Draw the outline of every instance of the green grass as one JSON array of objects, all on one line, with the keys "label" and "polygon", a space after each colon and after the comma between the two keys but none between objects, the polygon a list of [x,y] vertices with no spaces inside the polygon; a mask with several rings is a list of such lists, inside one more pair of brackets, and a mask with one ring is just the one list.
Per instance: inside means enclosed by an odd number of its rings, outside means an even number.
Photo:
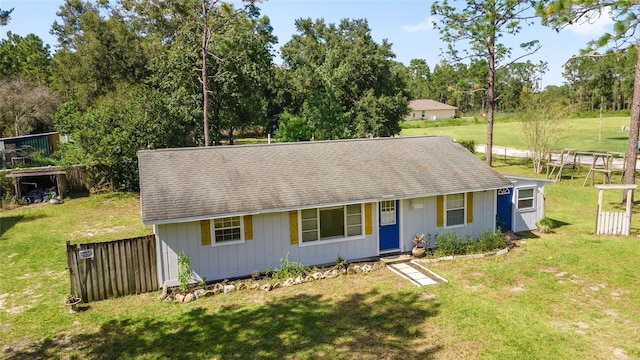
[{"label": "green grass", "polygon": [[[90,303],[81,313],[69,314],[63,303],[68,295],[69,282],[65,256],[65,241],[84,242],[137,236],[151,232],[140,224],[139,205],[135,195],[105,194],[70,199],[60,206],[42,204],[0,212],[0,321],[2,358],[16,359],[29,358],[129,358],[154,359],[182,357],[216,359],[425,359],[477,358],[498,359],[613,359],[615,351],[640,359],[640,261],[640,216],[634,213],[631,237],[593,236],[597,189],[582,186],[584,171],[573,180],[567,179],[546,187],[547,215],[561,225],[550,234],[529,234],[508,255],[472,260],[457,260],[427,265],[450,282],[418,289],[385,269],[278,289],[268,293],[249,290],[213,296],[182,305],[157,301],[157,292]],[[496,169],[505,173],[532,175],[526,159],[496,159]],[[620,193],[605,193],[605,207],[619,207]]]},{"label": "green grass", "polygon": [[[629,132],[621,130],[622,125],[629,126],[629,117],[608,117],[602,119],[602,133],[600,137],[600,118],[563,119],[566,135],[556,147],[575,149],[586,151],[599,151],[626,152]],[[402,136],[431,135],[447,135],[459,140],[474,140],[478,144],[486,144],[486,123],[483,119],[479,121],[471,119],[464,122],[464,126],[455,125],[449,126],[434,126],[439,124],[433,124],[423,121],[408,121],[403,124]],[[520,123],[516,121],[505,121],[497,120],[494,125],[494,145],[525,149],[526,145],[523,137]],[[449,124],[452,120],[446,119],[444,125]]]}]

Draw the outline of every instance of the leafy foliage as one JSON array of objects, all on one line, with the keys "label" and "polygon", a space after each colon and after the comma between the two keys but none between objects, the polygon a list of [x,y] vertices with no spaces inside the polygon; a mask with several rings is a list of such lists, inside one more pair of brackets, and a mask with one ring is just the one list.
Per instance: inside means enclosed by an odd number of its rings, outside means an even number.
[{"label": "leafy foliage", "polygon": [[187,291],[190,281],[193,280],[193,271],[190,267],[190,257],[182,251],[179,252],[177,260],[178,266],[178,274],[177,276],[179,284],[179,289],[183,291]]},{"label": "leafy foliage", "polygon": [[[439,17],[436,25],[440,32],[442,40],[448,44],[446,53],[455,61],[477,57],[486,61],[488,73],[486,92],[487,118],[487,145],[486,158],[488,165],[492,164],[493,124],[496,99],[496,70],[511,57],[511,49],[499,41],[505,35],[517,35],[520,31],[522,22],[528,22],[526,12],[531,6],[530,2],[514,0],[498,0],[494,1],[468,0],[464,6],[460,7],[448,0],[433,2],[431,9],[431,14]],[[521,49],[525,52],[520,57],[532,54],[540,48],[538,41],[531,41],[520,44]],[[462,54],[458,43],[462,43]]]},{"label": "leafy foliage", "polygon": [[322,20],[300,19],[296,21],[297,33],[282,48],[282,57],[286,68],[289,93],[282,95],[291,98],[284,107],[293,114],[302,116],[313,130],[314,138],[322,140],[327,139],[350,138],[370,136],[391,136],[400,132],[399,123],[408,112],[406,86],[402,75],[391,60],[395,55],[391,50],[391,45],[384,40],[381,45],[373,42],[367,20],[343,20],[338,24],[327,24]]},{"label": "leafy foliage", "polygon": [[[640,43],[637,37],[637,31],[640,24],[640,6],[635,2],[616,0],[609,2],[605,2],[586,0],[579,0],[568,2],[564,0],[543,0],[538,2],[536,7],[537,13],[541,18],[544,25],[552,26],[558,31],[572,24],[597,20],[602,16],[609,16],[614,22],[613,31],[604,34],[599,38],[590,41],[587,48],[583,50],[583,56],[598,56],[595,50],[607,47],[615,51],[631,46],[636,48],[634,82],[632,104],[640,104]],[[626,156],[624,184],[635,184],[638,149],[637,146],[639,138],[640,118],[640,108],[632,105],[628,146]],[[627,192],[624,192],[622,202],[624,202]]]},{"label": "leafy foliage", "polygon": [[25,37],[8,32],[5,39],[0,40],[0,80],[9,78],[18,77],[25,79],[33,86],[36,84],[43,85],[48,83],[50,74],[50,62],[49,45],[44,45],[41,39],[34,34],[30,34]]},{"label": "leafy foliage", "polygon": [[10,19],[10,14],[13,10],[14,9],[4,10],[0,9],[0,26],[2,26],[7,25]]},{"label": "leafy foliage", "polygon": [[520,118],[523,138],[527,148],[530,151],[535,173],[541,173],[544,163],[551,151],[557,148],[558,143],[566,136],[566,127],[562,120],[572,109],[571,107],[554,101],[544,101],[537,96],[532,95],[522,111]]},{"label": "leafy foliage", "polygon": [[172,110],[166,108],[166,95],[143,86],[138,87],[124,88],[104,98],[93,107],[84,112],[79,111],[72,102],[64,105],[56,115],[56,125],[59,131],[71,133],[72,142],[62,150],[63,156],[62,160],[67,164],[80,163],[88,167],[94,181],[89,186],[98,188],[105,185],[112,189],[134,190],[138,189],[137,151],[142,149],[184,146],[188,142],[187,135],[188,129],[180,120],[172,116]]},{"label": "leafy foliage", "polygon": [[285,112],[280,115],[280,121],[278,129],[275,134],[278,139],[283,142],[290,142],[307,141],[311,140],[312,134],[312,130],[305,120],[301,117],[297,117]]},{"label": "leafy foliage", "polygon": [[475,148],[476,144],[474,140],[459,140],[458,143],[472,153],[475,154]]},{"label": "leafy foliage", "polygon": [[299,262],[289,261],[289,252],[285,257],[280,259],[280,268],[274,270],[270,269],[266,270],[265,274],[274,278],[281,279],[295,278],[304,275],[309,271],[309,267]]},{"label": "leafy foliage", "polygon": [[460,235],[451,231],[444,231],[436,235],[434,252],[435,256],[465,255],[466,254],[480,253],[505,248],[507,245],[507,239],[499,229],[495,233],[484,229],[479,236],[475,237],[471,235]]}]

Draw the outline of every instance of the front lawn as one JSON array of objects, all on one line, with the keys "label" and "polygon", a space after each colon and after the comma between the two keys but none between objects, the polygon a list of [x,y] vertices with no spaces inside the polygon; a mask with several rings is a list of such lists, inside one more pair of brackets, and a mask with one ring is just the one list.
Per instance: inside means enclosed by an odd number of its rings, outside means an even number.
[{"label": "front lawn", "polygon": [[[64,302],[70,290],[65,254],[65,240],[86,242],[144,235],[152,230],[141,226],[138,201],[135,195],[111,194],[74,198],[58,206],[42,204],[0,212],[0,346],[4,358],[121,358],[304,359],[416,359],[487,358],[576,359],[640,358],[640,239],[640,216],[635,214],[630,238],[593,236],[597,190],[581,186],[584,174],[573,180],[566,180],[546,187],[547,215],[562,225],[550,234],[532,234],[506,255],[474,260],[457,260],[426,265],[450,282],[419,288],[385,269],[313,282],[267,292],[247,290],[212,296],[182,305],[157,300],[158,292],[91,303],[85,311],[70,315]],[[521,160],[513,160],[509,164],[497,163],[497,169],[507,173],[530,173]],[[617,207],[618,193],[606,197],[607,206]]]}]

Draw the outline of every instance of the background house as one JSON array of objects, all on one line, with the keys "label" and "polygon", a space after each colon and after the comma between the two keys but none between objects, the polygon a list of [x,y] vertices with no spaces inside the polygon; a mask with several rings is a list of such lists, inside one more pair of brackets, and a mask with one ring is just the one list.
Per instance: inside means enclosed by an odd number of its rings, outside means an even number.
[{"label": "background house", "polygon": [[333,263],[338,255],[348,260],[366,259],[389,253],[411,251],[414,234],[436,234],[445,230],[469,235],[496,230],[498,189],[513,189],[513,183],[447,136],[423,136],[259,145],[150,150],[138,151],[142,223],[154,226],[158,252],[159,284],[177,285],[177,256],[182,250],[189,256],[196,277],[214,280],[248,275],[253,271],[280,267],[280,259],[288,255],[290,260],[312,265]]},{"label": "background house", "polygon": [[407,115],[406,120],[433,120],[445,118],[452,118],[456,117],[457,107],[448,105],[434,100],[424,99],[417,99],[409,102],[410,113]]}]

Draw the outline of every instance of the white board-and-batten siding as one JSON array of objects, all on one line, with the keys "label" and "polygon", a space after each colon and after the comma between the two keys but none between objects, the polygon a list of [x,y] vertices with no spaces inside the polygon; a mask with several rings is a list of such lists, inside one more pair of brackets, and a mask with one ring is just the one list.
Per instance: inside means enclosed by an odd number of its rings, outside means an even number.
[{"label": "white board-and-batten siding", "polygon": [[[160,284],[177,285],[177,256],[182,251],[190,257],[190,265],[194,272],[196,280],[203,279],[210,281],[245,276],[256,270],[262,272],[269,268],[277,269],[281,267],[280,261],[288,255],[288,260],[308,265],[317,265],[335,262],[338,255],[346,259],[358,259],[378,255],[378,245],[376,233],[355,239],[327,242],[291,244],[289,216],[288,212],[252,215],[253,239],[234,244],[202,245],[200,222],[174,223],[154,226],[159,242],[159,254]],[[372,216],[374,229],[377,229],[377,216]]]},{"label": "white board-and-batten siding", "polygon": [[413,246],[413,236],[421,234],[431,234],[429,246],[435,246],[435,238],[438,233],[446,231],[451,231],[461,235],[479,235],[484,230],[495,231],[495,217],[496,211],[495,190],[488,190],[473,193],[473,221],[460,226],[451,227],[437,226],[437,197],[432,197],[420,198],[403,201],[401,214],[403,218],[401,221],[402,228],[401,251],[410,251]]},{"label": "white board-and-batten siding", "polygon": [[[545,217],[544,198],[544,184],[546,183],[541,180],[526,180],[518,179],[514,185],[513,204],[513,211],[512,209],[513,219],[512,230],[516,232],[532,230],[537,229],[536,222]],[[532,187],[534,190],[534,203],[533,208],[527,209],[518,209],[518,191],[521,189],[527,189]]]}]

